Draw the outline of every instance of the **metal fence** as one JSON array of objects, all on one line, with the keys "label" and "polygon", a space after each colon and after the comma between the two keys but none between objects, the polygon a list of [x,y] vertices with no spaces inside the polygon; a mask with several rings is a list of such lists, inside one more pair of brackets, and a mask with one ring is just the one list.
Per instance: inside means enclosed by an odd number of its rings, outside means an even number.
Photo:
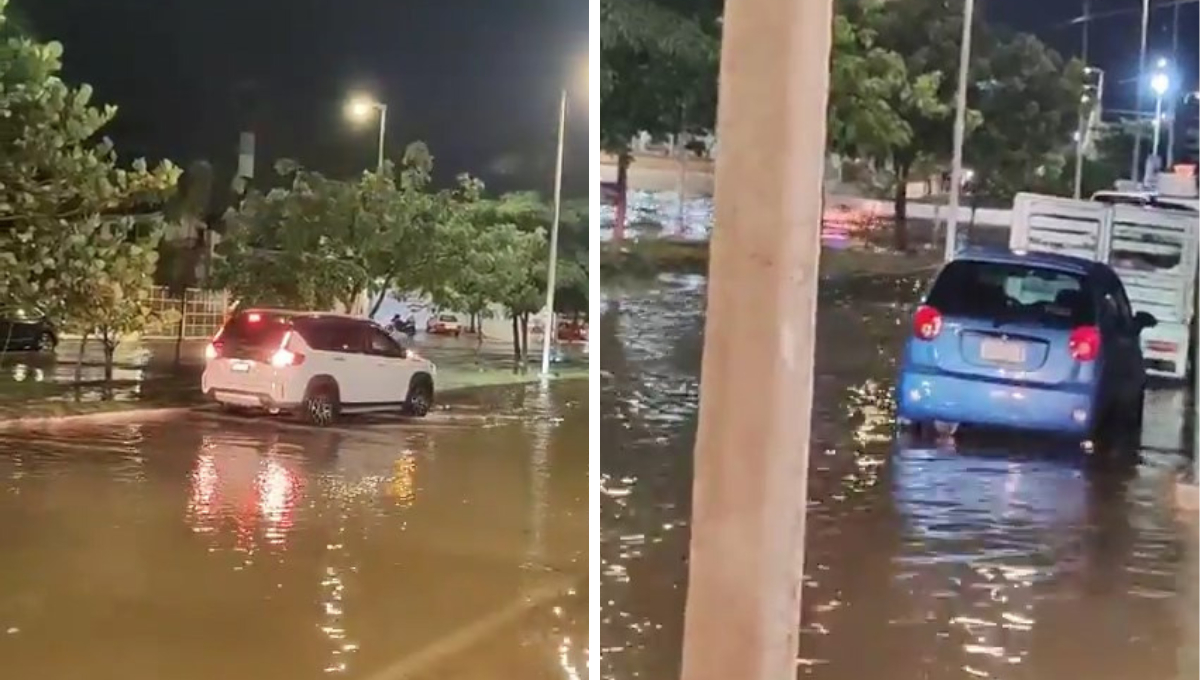
[{"label": "metal fence", "polygon": [[182,297],[171,296],[166,287],[156,286],[152,293],[151,304],[156,316],[140,336],[145,339],[176,339],[181,315],[184,339],[202,339],[211,338],[220,328],[223,323],[229,302],[228,292],[196,289],[187,289]]}]

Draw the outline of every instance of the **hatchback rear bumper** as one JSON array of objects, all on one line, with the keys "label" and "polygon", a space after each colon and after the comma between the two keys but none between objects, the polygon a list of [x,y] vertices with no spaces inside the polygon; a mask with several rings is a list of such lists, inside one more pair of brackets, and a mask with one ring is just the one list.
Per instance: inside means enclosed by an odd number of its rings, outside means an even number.
[{"label": "hatchback rear bumper", "polygon": [[1054,388],[975,380],[940,373],[909,370],[899,376],[896,398],[898,419],[917,422],[940,421],[1053,433],[1072,436],[1083,436],[1090,432],[1095,416],[1095,400],[1090,389],[1084,386],[1069,388]]}]

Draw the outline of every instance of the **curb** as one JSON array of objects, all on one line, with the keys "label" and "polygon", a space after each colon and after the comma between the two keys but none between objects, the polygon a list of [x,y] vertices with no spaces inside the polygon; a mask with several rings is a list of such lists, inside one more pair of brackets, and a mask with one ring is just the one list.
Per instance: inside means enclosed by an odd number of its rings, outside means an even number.
[{"label": "curb", "polygon": [[[186,406],[130,408],[115,411],[49,416],[37,416],[6,418],[0,418],[0,431],[64,424],[100,424],[125,422],[130,420],[162,418],[186,413],[201,412],[212,410],[209,403],[198,403]],[[439,390],[438,394],[454,393],[476,389],[524,386],[536,384],[539,380],[528,380],[518,382],[494,384],[460,386]],[[564,382],[589,378],[587,374],[581,375],[553,376],[549,382]]]},{"label": "curb", "polygon": [[101,424],[139,419],[160,418],[204,409],[202,404],[188,406],[133,408],[116,411],[66,415],[19,417],[0,420],[0,430],[17,429],[47,425],[89,423]]}]

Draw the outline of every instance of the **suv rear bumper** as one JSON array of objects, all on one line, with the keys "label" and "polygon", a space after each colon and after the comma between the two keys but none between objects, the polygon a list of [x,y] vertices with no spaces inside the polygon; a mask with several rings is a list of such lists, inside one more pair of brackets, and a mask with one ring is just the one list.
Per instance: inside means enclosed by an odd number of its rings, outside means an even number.
[{"label": "suv rear bumper", "polygon": [[283,411],[289,411],[298,408],[300,404],[293,402],[278,402],[269,394],[251,391],[215,388],[210,388],[205,393],[206,399],[222,404],[250,408],[277,409]]},{"label": "suv rear bumper", "polygon": [[1043,387],[967,379],[933,372],[910,371],[900,374],[896,394],[897,418],[915,422],[943,421],[976,425],[1085,436],[1090,432],[1095,416],[1095,401],[1092,394],[1085,389]]}]

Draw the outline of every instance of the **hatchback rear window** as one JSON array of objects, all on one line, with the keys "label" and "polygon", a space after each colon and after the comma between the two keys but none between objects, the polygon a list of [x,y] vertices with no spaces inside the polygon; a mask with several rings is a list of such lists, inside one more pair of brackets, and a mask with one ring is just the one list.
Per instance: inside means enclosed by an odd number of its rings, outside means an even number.
[{"label": "hatchback rear window", "polygon": [[277,347],[291,325],[290,319],[287,315],[267,312],[248,311],[240,313],[228,321],[221,334],[221,341],[230,345],[249,348]]},{"label": "hatchback rear window", "polygon": [[1096,316],[1093,295],[1082,276],[1049,268],[1020,264],[956,261],[948,265],[938,277],[925,302],[945,315],[992,321],[997,323],[1022,322],[1065,328],[1096,324]]}]

